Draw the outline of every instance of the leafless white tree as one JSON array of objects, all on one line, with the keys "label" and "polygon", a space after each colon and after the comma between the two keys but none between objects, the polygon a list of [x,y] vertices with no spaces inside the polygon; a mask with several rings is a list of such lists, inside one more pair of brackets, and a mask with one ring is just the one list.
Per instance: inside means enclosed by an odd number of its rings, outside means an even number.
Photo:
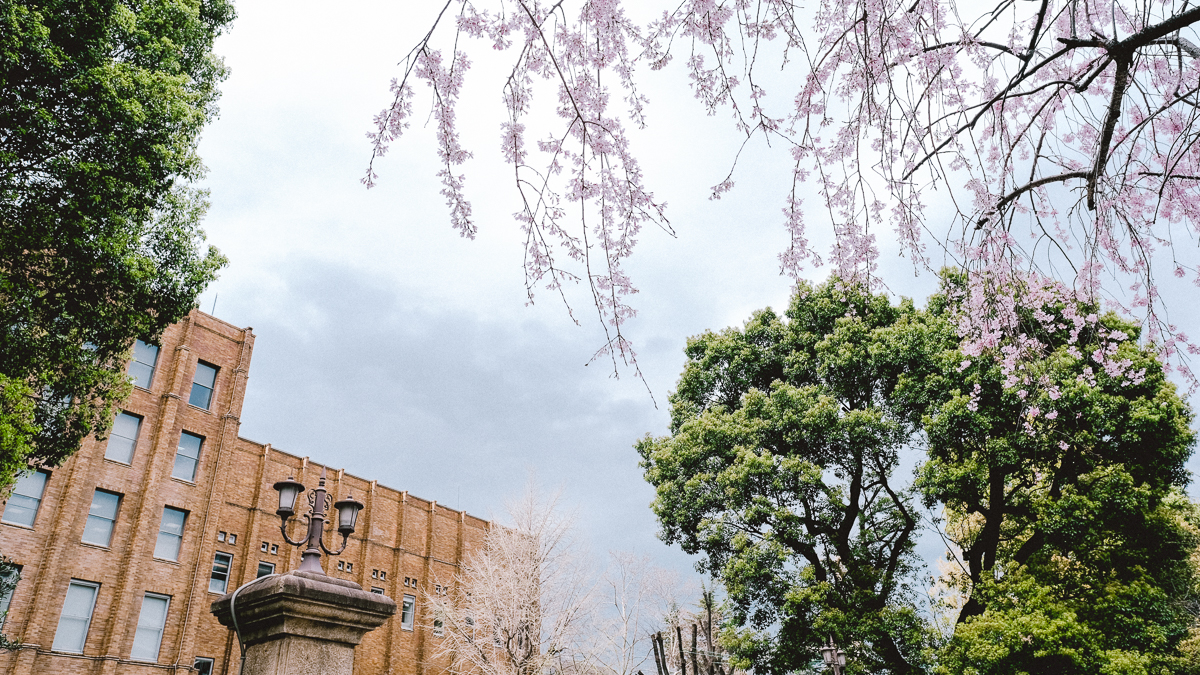
[{"label": "leafless white tree", "polygon": [[532,481],[521,497],[507,505],[508,523],[492,525],[480,550],[467,557],[450,592],[427,595],[428,619],[439,638],[434,641],[433,658],[451,665],[452,672],[481,675],[635,675],[651,658],[650,636],[666,627],[671,607],[679,607],[680,584],[677,576],[654,565],[648,557],[619,552],[610,553],[607,567],[595,566],[573,533],[573,518],[562,513],[559,493],[544,498]]},{"label": "leafless white tree", "polygon": [[452,594],[428,596],[430,618],[444,635],[435,641],[434,656],[449,659],[455,671],[483,675],[536,675],[563,670],[563,665],[589,660],[585,629],[591,621],[594,585],[586,556],[572,535],[572,518],[561,513],[558,494],[545,499],[531,482],[521,497],[507,505],[509,524],[492,524],[482,548],[467,558],[460,571]]}]

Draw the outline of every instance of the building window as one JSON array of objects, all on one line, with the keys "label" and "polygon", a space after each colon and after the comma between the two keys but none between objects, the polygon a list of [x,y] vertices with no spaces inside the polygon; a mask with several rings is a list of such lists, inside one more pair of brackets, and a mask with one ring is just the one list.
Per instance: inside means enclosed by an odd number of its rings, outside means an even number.
[{"label": "building window", "polygon": [[223,531],[219,531],[217,537],[217,541],[220,542],[225,542],[227,534],[227,533]]},{"label": "building window", "polygon": [[275,563],[260,561],[258,565],[257,574],[256,578],[261,578],[275,573]]},{"label": "building window", "polygon": [[180,435],[174,466],[172,472],[172,477],[194,483],[197,472],[198,461],[204,439],[200,436],[184,431]]},{"label": "building window", "polygon": [[180,552],[187,512],[168,506],[164,506],[163,514],[159,532],[154,552],[154,557],[165,560],[177,561]]},{"label": "building window", "polygon": [[98,489],[94,493],[93,499],[85,525],[82,540],[85,543],[108,547],[110,543],[121,499],[120,495]]},{"label": "building window", "polygon": [[15,566],[8,569],[5,574],[0,575],[0,586],[8,590],[0,591],[0,628],[2,630],[9,607],[16,588],[16,584],[20,581],[21,566]]},{"label": "building window", "polygon": [[413,631],[413,624],[415,609],[415,597],[411,595],[405,594],[402,599],[401,614],[401,627],[405,630]]},{"label": "building window", "polygon": [[33,527],[42,499],[49,473],[41,470],[22,475],[17,481],[8,500],[0,520],[7,523],[29,527]]},{"label": "building window", "polygon": [[215,662],[214,659],[206,657],[196,657],[194,661],[193,668],[197,673],[199,675],[213,675]]},{"label": "building window", "polygon": [[385,593],[385,589],[378,587],[372,587],[370,592],[380,595],[384,595]]},{"label": "building window", "polygon": [[270,547],[270,554],[275,555],[278,553],[278,545],[274,544],[273,543]]},{"label": "building window", "polygon": [[260,550],[263,552],[268,552],[269,548],[269,542],[263,541],[261,544]]},{"label": "building window", "polygon": [[129,365],[128,373],[133,379],[133,385],[145,389],[150,389],[152,382],[159,350],[158,346],[146,343],[141,340],[136,340],[134,345],[133,358]]},{"label": "building window", "polygon": [[228,536],[228,543],[231,545],[235,545],[237,541],[237,534],[231,533]]},{"label": "building window", "polygon": [[142,605],[130,656],[131,660],[157,662],[169,606],[170,596],[161,595],[152,593],[146,593]]},{"label": "building window", "polygon": [[57,651],[79,653],[83,652],[99,586],[98,584],[72,579],[69,585],[53,643],[52,650]]},{"label": "building window", "polygon": [[227,553],[217,552],[215,555],[210,579],[209,592],[224,594],[227,590],[228,582],[232,561],[232,555]]},{"label": "building window", "polygon": [[104,458],[124,464],[131,464],[140,430],[142,418],[126,412],[121,412],[116,417],[107,444]]},{"label": "building window", "polygon": [[210,408],[217,371],[217,367],[203,362],[198,362],[189,398],[189,404],[196,407],[206,410]]},{"label": "building window", "polygon": [[444,633],[444,624],[443,619],[439,617],[434,619],[433,624],[433,635],[441,637]]}]

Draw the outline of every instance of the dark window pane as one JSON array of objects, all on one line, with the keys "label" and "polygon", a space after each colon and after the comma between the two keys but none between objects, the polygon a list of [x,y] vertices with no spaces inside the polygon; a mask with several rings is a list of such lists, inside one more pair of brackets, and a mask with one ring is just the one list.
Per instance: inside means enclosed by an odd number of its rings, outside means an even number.
[{"label": "dark window pane", "polygon": [[258,563],[257,575],[257,579],[274,573],[275,569],[275,565],[273,563],[263,562]]}]

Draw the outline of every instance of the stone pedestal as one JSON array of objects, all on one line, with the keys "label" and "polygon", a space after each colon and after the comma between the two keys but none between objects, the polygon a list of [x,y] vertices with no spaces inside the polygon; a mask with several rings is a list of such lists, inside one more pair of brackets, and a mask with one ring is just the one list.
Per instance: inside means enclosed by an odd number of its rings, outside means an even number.
[{"label": "stone pedestal", "polygon": [[388,597],[365,591],[357,584],[318,573],[297,571],[286,574],[257,580],[213,602],[211,610],[221,624],[237,631],[246,648],[243,675],[352,675],[355,646],[360,643],[364,635],[379,626],[396,612],[396,603]]}]

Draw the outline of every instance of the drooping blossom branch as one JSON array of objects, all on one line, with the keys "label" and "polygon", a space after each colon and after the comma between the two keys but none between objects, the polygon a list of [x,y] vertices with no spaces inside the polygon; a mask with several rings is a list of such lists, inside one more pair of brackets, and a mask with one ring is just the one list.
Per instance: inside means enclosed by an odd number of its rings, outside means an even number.
[{"label": "drooping blossom branch", "polygon": [[[648,192],[622,119],[642,127],[647,100],[637,83],[638,68],[663,69],[678,55],[697,99],[709,115],[727,111],[743,146],[758,139],[791,153],[791,189],[781,198],[790,243],[780,256],[781,272],[794,277],[827,262],[844,278],[877,283],[880,250],[897,247],[921,271],[949,264],[963,268],[992,312],[1011,313],[997,325],[1012,326],[1026,299],[1014,291],[1052,279],[1088,301],[1103,300],[1143,318],[1143,337],[1180,365],[1197,348],[1170,324],[1156,272],[1167,270],[1200,285],[1200,263],[1193,252],[1200,234],[1200,48],[1196,48],[1200,9],[1188,0],[1000,0],[990,5],[944,0],[823,0],[811,5],[785,0],[681,0],[641,26],[628,18],[619,0],[564,0],[550,5],[532,0],[450,0],[458,9],[453,64],[441,72],[419,65],[432,54],[432,30],[409,56],[416,63],[394,87],[395,103],[376,120],[375,157],[399,136],[411,113],[410,75],[432,85],[453,225],[462,228],[461,178],[449,170],[463,155],[446,114],[456,102],[459,33],[516,55],[503,91],[508,117],[502,124],[502,146],[522,202],[517,218],[526,235],[526,279],[531,300],[536,286],[562,292],[564,282],[586,282],[609,340],[602,352],[633,358],[622,327],[634,313],[628,297],[637,291],[623,268],[645,223],[668,227],[662,205]],[[555,88],[556,126],[538,131],[540,159],[531,157],[526,126],[538,82]],[[734,169],[712,188],[713,199],[733,189],[738,170]],[[814,226],[834,234],[829,251],[815,250]],[[963,327],[965,337],[990,331],[982,325]]]}]

